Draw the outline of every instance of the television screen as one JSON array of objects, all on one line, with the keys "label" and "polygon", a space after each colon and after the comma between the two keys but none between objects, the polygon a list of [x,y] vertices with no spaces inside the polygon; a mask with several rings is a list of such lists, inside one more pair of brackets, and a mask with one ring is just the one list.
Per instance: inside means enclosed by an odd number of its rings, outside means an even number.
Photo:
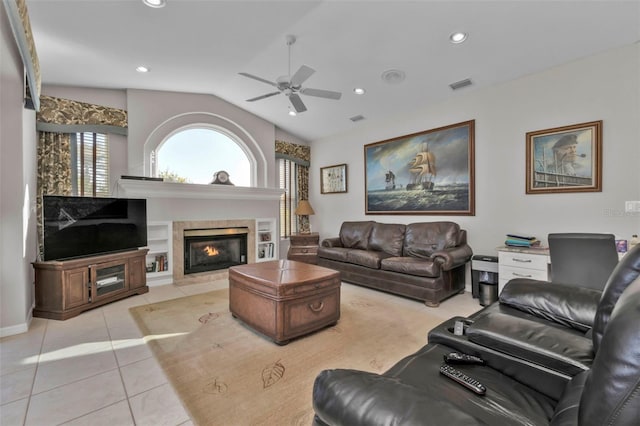
[{"label": "television screen", "polygon": [[44,252],[43,261],[65,259],[135,249],[147,245],[146,199],[138,199],[77,197],[69,196],[43,196],[43,220]]}]

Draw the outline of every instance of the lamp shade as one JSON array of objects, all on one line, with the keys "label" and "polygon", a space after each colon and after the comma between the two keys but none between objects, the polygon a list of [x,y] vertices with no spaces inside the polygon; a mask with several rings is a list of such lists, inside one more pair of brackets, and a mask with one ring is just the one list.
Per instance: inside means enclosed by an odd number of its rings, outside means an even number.
[{"label": "lamp shade", "polygon": [[301,200],[298,204],[298,205],[294,213],[296,215],[314,215],[315,213],[313,209],[308,200]]}]

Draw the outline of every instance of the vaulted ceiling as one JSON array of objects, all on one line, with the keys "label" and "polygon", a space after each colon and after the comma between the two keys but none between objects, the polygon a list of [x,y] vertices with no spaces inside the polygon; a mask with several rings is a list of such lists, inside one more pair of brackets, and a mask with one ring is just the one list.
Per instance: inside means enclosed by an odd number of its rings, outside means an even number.
[{"label": "vaulted ceiling", "polygon": [[[273,123],[287,131],[311,142],[374,120],[389,119],[444,100],[544,70],[563,63],[640,40],[640,1],[375,1],[269,1],[168,0],[164,8],[149,8],[140,0],[26,0],[41,66],[43,84],[120,89],[128,88],[212,94]],[[287,114],[292,106],[284,93],[251,103],[245,100],[278,90],[266,83],[239,75],[242,71],[271,81],[296,70],[303,64],[316,70],[302,86],[343,92],[340,101],[300,95],[308,110],[293,117]],[[383,72],[398,69],[407,75],[403,82],[383,81]],[[468,32],[468,40],[461,44],[452,44],[448,38],[454,31]],[[473,85],[453,92],[449,84],[469,78]],[[291,47],[291,65],[285,38],[291,34],[298,39]],[[135,71],[139,64],[151,68],[146,75]],[[367,93],[359,96],[353,93],[355,87],[364,87]],[[349,118],[360,115],[366,119],[354,123]]]}]

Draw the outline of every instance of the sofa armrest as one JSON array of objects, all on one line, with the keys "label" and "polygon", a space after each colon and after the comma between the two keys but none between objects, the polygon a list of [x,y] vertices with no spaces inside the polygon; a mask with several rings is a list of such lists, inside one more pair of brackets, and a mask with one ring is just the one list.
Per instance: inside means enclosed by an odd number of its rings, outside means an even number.
[{"label": "sofa armrest", "polygon": [[439,263],[443,270],[450,270],[464,264],[470,260],[473,254],[471,247],[466,244],[459,246],[434,252],[431,256],[432,260]]},{"label": "sofa armrest", "polygon": [[572,286],[531,279],[518,278],[511,280],[506,284],[499,297],[500,303],[544,319],[585,332],[591,329],[595,316],[602,292],[598,290]]},{"label": "sofa armrest", "polygon": [[342,245],[341,241],[339,237],[335,237],[331,238],[327,238],[322,241],[322,246],[325,247],[342,247]]}]

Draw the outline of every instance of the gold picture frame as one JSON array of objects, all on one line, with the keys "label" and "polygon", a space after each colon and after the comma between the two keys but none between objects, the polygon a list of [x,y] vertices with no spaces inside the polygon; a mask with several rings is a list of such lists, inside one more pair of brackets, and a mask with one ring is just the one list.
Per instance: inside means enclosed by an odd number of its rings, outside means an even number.
[{"label": "gold picture frame", "polygon": [[526,136],[526,194],[566,193],[579,192],[602,192],[602,120],[528,132]]},{"label": "gold picture frame", "polygon": [[475,119],[364,145],[365,173],[365,214],[403,215],[475,215]]},{"label": "gold picture frame", "polygon": [[329,166],[320,168],[320,184],[321,194],[344,193],[348,192],[347,177],[347,164],[339,164],[337,165]]}]

